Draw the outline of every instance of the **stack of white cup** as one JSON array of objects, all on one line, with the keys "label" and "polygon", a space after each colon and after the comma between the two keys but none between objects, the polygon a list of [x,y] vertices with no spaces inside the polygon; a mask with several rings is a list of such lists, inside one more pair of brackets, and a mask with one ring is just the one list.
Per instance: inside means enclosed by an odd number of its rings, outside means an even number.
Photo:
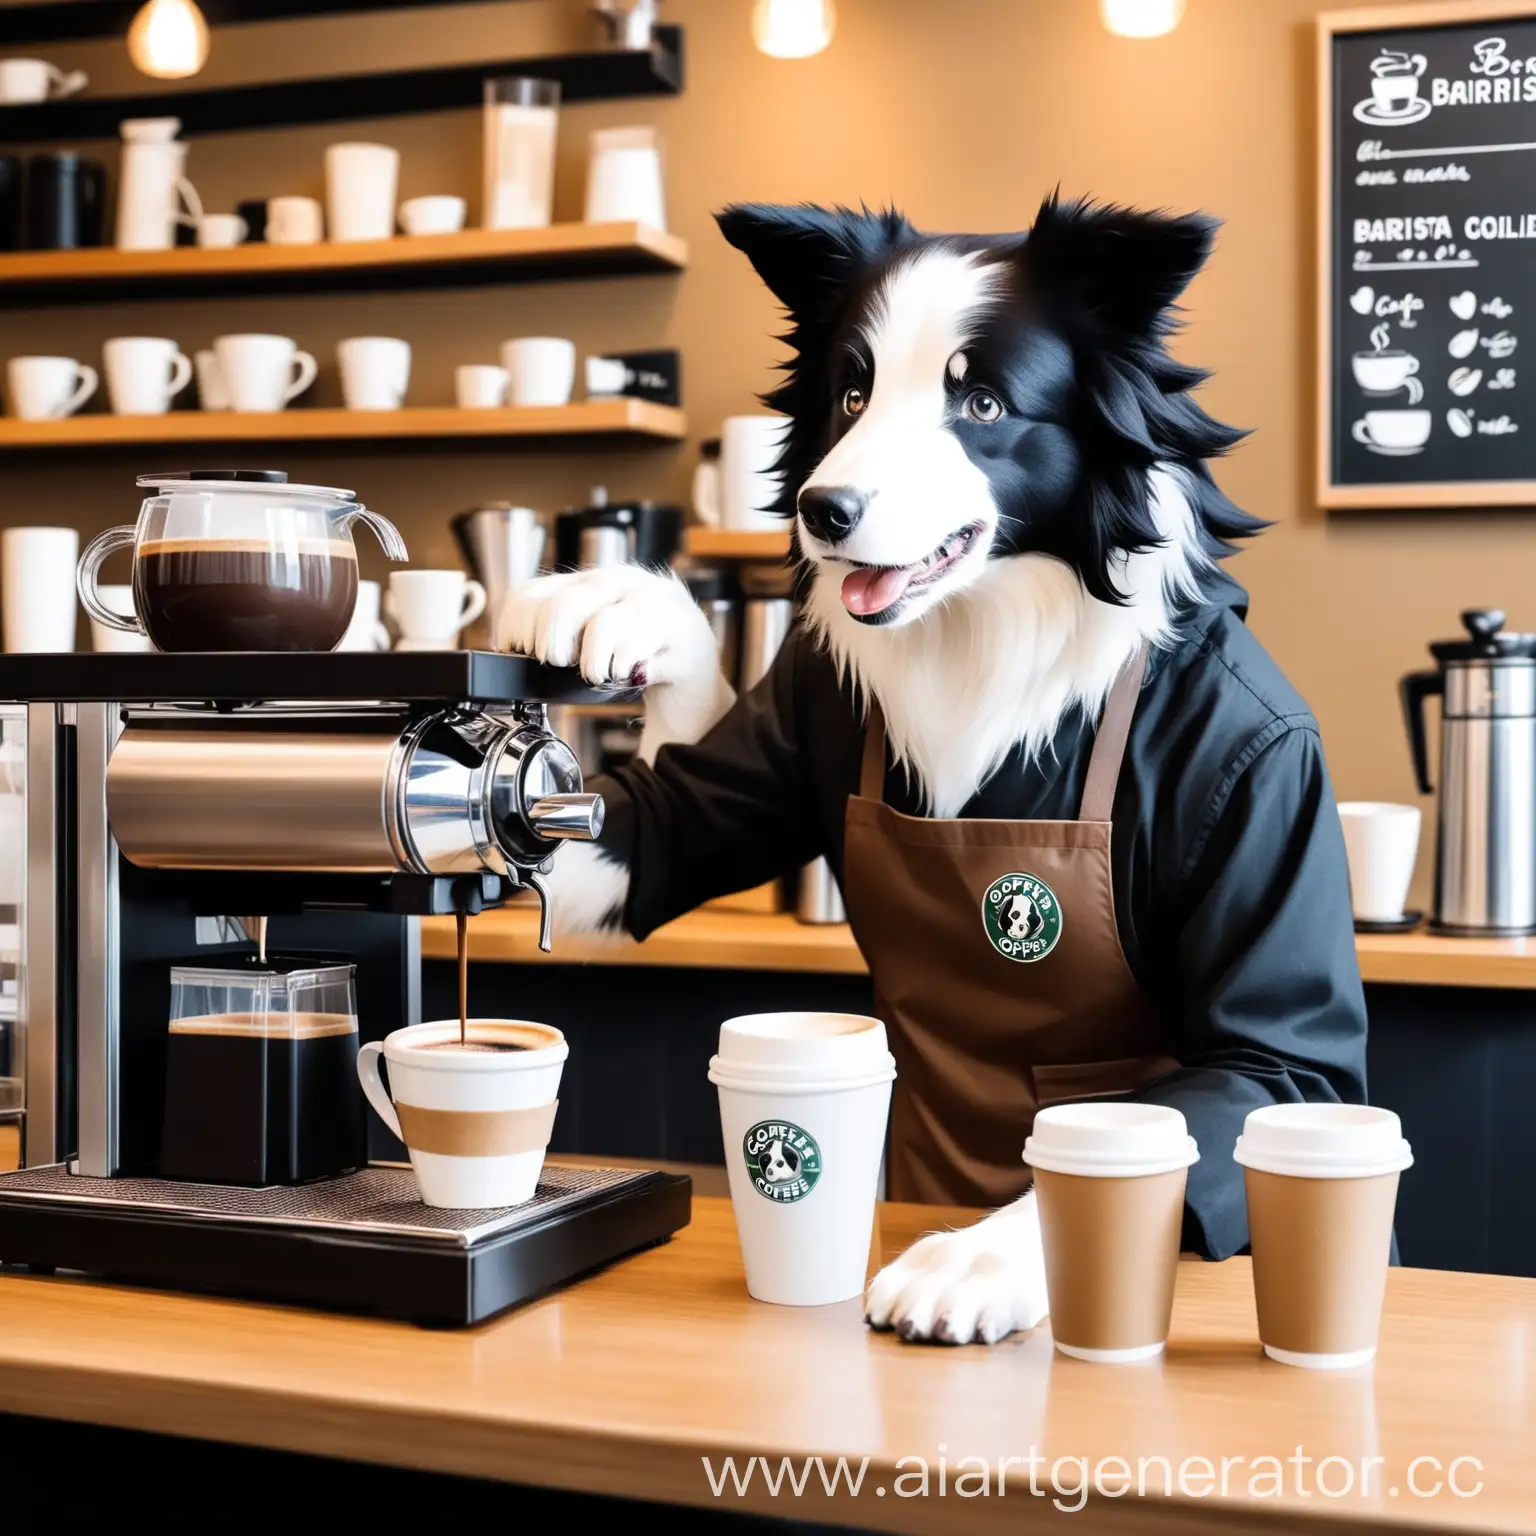
[{"label": "stack of white cup", "polygon": [[860,1016],[823,1013],[776,1013],[740,1017],[723,1023],[708,1077],[718,1088],[728,1176],[749,1293],[759,1301],[812,1307],[861,1297],[867,1277],[871,1237],[895,1066],[881,1021]]}]

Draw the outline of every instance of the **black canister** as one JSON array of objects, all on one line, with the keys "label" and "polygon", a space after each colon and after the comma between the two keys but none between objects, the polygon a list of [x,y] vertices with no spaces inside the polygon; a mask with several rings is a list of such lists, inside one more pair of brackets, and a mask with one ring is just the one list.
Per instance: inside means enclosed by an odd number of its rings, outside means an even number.
[{"label": "black canister", "polygon": [[32,156],[27,167],[25,207],[25,247],[36,250],[57,250],[102,245],[104,233],[105,171],[101,164],[70,151]]},{"label": "black canister", "polygon": [[11,155],[0,155],[0,250],[13,251],[21,248],[24,203],[23,196],[24,174],[23,163],[19,157]]}]

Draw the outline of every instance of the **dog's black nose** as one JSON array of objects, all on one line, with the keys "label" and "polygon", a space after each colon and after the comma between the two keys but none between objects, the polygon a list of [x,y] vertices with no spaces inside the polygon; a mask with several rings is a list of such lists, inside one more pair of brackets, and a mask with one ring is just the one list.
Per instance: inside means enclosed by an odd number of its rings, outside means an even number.
[{"label": "dog's black nose", "polygon": [[846,539],[857,526],[867,507],[868,495],[857,487],[844,486],[807,486],[800,491],[797,502],[799,514],[810,532],[827,543],[836,544]]}]

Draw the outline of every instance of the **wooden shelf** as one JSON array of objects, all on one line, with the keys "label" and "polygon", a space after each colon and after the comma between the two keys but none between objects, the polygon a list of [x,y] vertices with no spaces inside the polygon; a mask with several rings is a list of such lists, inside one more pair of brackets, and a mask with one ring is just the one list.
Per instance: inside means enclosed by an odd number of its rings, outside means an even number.
[{"label": "wooden shelf", "polygon": [[1355,944],[1364,981],[1426,986],[1490,988],[1536,990],[1536,938],[1455,938],[1422,931],[1408,934],[1357,934]]},{"label": "wooden shelf", "polygon": [[650,226],[627,222],[598,224],[565,223],[537,229],[501,230],[469,229],[456,233],[292,246],[256,242],[222,250],[181,247],[160,251],[122,251],[108,247],[60,251],[28,251],[0,254],[0,304],[43,298],[58,302],[171,292],[181,296],[295,289],[355,288],[361,276],[372,286],[400,287],[681,271],[688,262],[688,246],[681,238]]},{"label": "wooden shelf", "polygon": [[463,410],[452,407],[425,407],[377,412],[296,408],[276,413],[174,411],[162,416],[83,415],[56,421],[0,420],[0,450],[55,450],[119,446],[262,442],[266,443],[463,440],[491,445],[572,437],[623,437],[671,442],[685,436],[686,420],[681,410],[632,398],[579,402],[562,407],[525,407],[491,410]]},{"label": "wooden shelf", "polygon": [[85,139],[116,138],[123,119],[174,115],[182,121],[184,136],[305,124],[321,124],[481,107],[484,79],[500,75],[532,75],[560,81],[562,104],[679,93],[683,82],[683,35],[680,26],[656,27],[652,47],[644,50],[608,50],[485,61],[419,69],[159,91],[120,97],[84,97],[0,108],[0,144],[67,142]]},{"label": "wooden shelf", "polygon": [[789,529],[745,532],[695,525],[686,529],[685,542],[687,553],[701,559],[753,561],[782,561],[788,558],[790,547]]}]

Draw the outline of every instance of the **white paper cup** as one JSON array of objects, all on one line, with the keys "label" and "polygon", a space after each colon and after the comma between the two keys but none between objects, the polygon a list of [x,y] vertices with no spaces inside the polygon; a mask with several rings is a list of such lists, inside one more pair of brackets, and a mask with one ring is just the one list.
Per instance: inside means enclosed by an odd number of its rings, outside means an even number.
[{"label": "white paper cup", "polygon": [[495,409],[505,405],[509,381],[507,370],[497,365],[459,365],[455,370],[455,393],[458,406],[463,409]]},{"label": "white paper cup", "polygon": [[[561,1032],[549,1026],[523,1021],[477,1019],[468,1021],[469,1041],[512,1043],[522,1048],[499,1053],[429,1048],[459,1039],[457,1019],[415,1025],[360,1047],[358,1076],[369,1102],[391,1130],[406,1143],[425,1205],[454,1209],[491,1209],[522,1204],[534,1195],[557,1110],[560,1078],[569,1048]],[[388,1067],[389,1085],[387,1092],[378,1071],[381,1054]]]},{"label": "white paper cup", "polygon": [[74,651],[78,604],[75,586],[75,570],[79,552],[79,534],[72,528],[46,527],[7,528],[0,536],[0,618],[3,622],[3,642],[6,653],[50,653]]},{"label": "white paper cup", "polygon": [[277,245],[298,245],[319,243],[323,237],[324,221],[322,207],[318,200],[304,196],[279,196],[268,200],[267,209],[266,242]]},{"label": "white paper cup", "polygon": [[406,234],[412,236],[459,232],[464,228],[467,210],[464,198],[448,195],[428,195],[409,199],[399,208],[399,222]]},{"label": "white paper cup", "polygon": [[1354,916],[1361,921],[1388,922],[1401,920],[1413,875],[1421,830],[1421,812],[1417,806],[1371,802],[1343,802],[1338,808],[1343,828]]},{"label": "white paper cup", "polygon": [[325,153],[326,187],[326,222],[331,242],[388,239],[395,233],[396,195],[400,156],[394,147],[368,143],[340,143],[329,146]]},{"label": "white paper cup", "polygon": [[880,1021],[868,1017],[825,1013],[780,1013],[746,1016],[723,1023],[708,1077],[718,1088],[727,1170],[749,1294],[758,1300],[782,1305],[813,1306],[846,1301],[863,1295],[895,1065]]},{"label": "white paper cup", "polygon": [[1115,1364],[1144,1360],[1162,1353],[1169,1328],[1181,1232],[1187,1169],[1199,1156],[1181,1113],[1169,1107],[1116,1101],[1070,1104],[1040,1110],[1022,1154],[1035,1173],[1053,1335],[1058,1351],[1078,1359]]},{"label": "white paper cup", "polygon": [[509,401],[512,406],[563,406],[569,402],[574,388],[576,365],[576,348],[571,340],[549,337],[524,337],[503,342],[501,350],[501,362],[509,377]]},{"label": "white paper cup", "polygon": [[1250,1113],[1234,1150],[1235,1160],[1244,1167],[1259,1334],[1266,1355],[1280,1363],[1314,1369],[1345,1369],[1370,1362],[1376,1352],[1390,1253],[1392,1226],[1399,1176],[1414,1161],[1396,1113],[1376,1107],[1323,1103],[1273,1105]]}]

